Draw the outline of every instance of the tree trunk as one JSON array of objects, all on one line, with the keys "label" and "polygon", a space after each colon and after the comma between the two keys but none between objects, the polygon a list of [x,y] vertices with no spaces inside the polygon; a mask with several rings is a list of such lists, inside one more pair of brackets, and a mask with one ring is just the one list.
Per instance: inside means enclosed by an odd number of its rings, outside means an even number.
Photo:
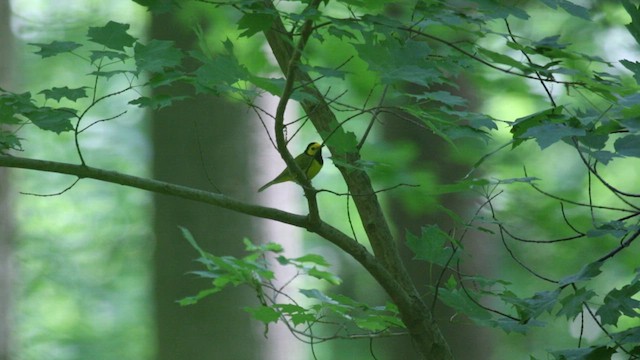
[{"label": "tree trunk", "polygon": [[[252,217],[203,204],[157,195],[155,199],[155,233],[157,242],[155,256],[155,290],[157,325],[157,359],[259,359],[260,338],[250,317],[241,308],[255,304],[255,295],[241,289],[233,289],[217,294],[191,306],[181,307],[175,301],[194,294],[211,283],[193,278],[187,272],[200,269],[195,259],[199,256],[181,235],[178,226],[187,227],[203,248],[213,254],[243,256],[242,237],[253,237]],[[247,180],[251,175],[247,166],[247,157],[252,155],[248,134],[248,122],[242,120],[246,111],[218,99],[199,97],[176,105],[154,114],[153,125],[154,157],[154,176],[158,179],[208,190],[214,189],[207,179],[206,172],[220,191],[242,197],[241,193],[256,192]],[[196,42],[192,29],[177,24],[176,17],[162,14],[153,19],[152,38],[172,40],[182,49],[191,48]]]},{"label": "tree trunk", "polygon": [[[13,217],[14,213],[10,193],[9,175],[10,170],[6,168],[0,168],[0,360],[6,360],[10,358],[11,324],[11,303],[13,284],[12,278],[13,272],[12,262],[14,229]],[[0,49],[4,49],[0,53],[0,87],[9,88],[8,83],[10,79],[13,52],[12,47],[12,33],[9,26],[9,5],[7,0],[0,0]]]}]

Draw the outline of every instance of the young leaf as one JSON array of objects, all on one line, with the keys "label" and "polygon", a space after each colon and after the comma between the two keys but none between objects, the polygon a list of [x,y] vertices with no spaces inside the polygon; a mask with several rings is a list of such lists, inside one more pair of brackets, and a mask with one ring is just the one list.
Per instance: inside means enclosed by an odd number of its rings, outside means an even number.
[{"label": "young leaf", "polygon": [[339,285],[343,282],[342,281],[339,277],[332,273],[325,271],[319,270],[315,267],[314,267],[309,270],[308,271],[308,275],[312,276],[318,279],[324,280],[328,282],[333,285]]},{"label": "young leaf", "polygon": [[268,306],[261,306],[253,308],[249,307],[245,307],[244,310],[252,315],[256,319],[264,323],[264,324],[268,324],[273,322],[277,322],[281,315],[281,313]]},{"label": "young leaf", "polygon": [[130,27],[130,25],[109,21],[104,27],[90,27],[87,34],[90,41],[106,46],[108,48],[115,50],[123,51],[125,47],[131,47],[136,39],[127,33],[127,31]]},{"label": "young leaf", "polygon": [[313,263],[318,265],[327,267],[331,265],[320,255],[316,254],[308,254],[297,258],[289,259],[300,263]]}]

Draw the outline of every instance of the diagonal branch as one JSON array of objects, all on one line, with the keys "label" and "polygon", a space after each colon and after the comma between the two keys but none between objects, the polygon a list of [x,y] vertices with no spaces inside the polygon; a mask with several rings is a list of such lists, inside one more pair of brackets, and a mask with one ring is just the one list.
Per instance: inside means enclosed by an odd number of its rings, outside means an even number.
[{"label": "diagonal branch", "polygon": [[[423,358],[436,359],[452,359],[451,350],[439,329],[434,323],[430,312],[410,278],[401,260],[397,245],[373,188],[370,179],[365,171],[359,170],[355,163],[361,158],[355,146],[352,152],[344,153],[327,143],[333,157],[352,166],[338,166],[351,194],[371,194],[352,198],[355,204],[376,258],[394,278],[393,285],[375,277],[398,307],[402,318]],[[349,138],[335,117],[322,93],[317,89],[307,73],[295,68],[295,77],[300,83],[305,84],[304,90],[312,100],[301,100],[302,107],[318,132],[325,141],[332,131],[339,138]],[[295,54],[292,37],[287,31],[280,16],[275,16],[270,29],[263,31],[282,72],[287,73],[289,69],[289,62]],[[275,14],[279,14],[271,0],[263,0],[264,6]]]},{"label": "diagonal branch", "polygon": [[204,203],[260,218],[269,219],[309,230],[326,239],[349,254],[365,268],[384,288],[399,292],[402,290],[392,276],[366,248],[336,228],[324,222],[317,224],[312,224],[307,216],[300,215],[273,208],[255,205],[237,200],[225,195],[156,180],[144,178],[82,165],[17,157],[5,155],[0,155],[0,167],[23,169],[70,175],[82,179],[87,178],[144,190],[160,194],[178,197]]},{"label": "diagonal branch", "polygon": [[[314,224],[320,224],[319,212],[316,195],[316,191],[312,189],[310,180],[308,179],[303,171],[294,160],[286,145],[286,140],[284,136],[285,129],[284,124],[284,114],[288,103],[294,91],[295,76],[302,53],[312,32],[313,20],[307,19],[303,25],[301,35],[294,52],[289,59],[286,68],[285,74],[286,82],[276,110],[275,119],[275,131],[276,143],[278,150],[286,164],[287,168],[291,170],[294,176],[302,186],[308,203],[310,221]],[[315,9],[319,6],[320,0],[313,0],[309,5],[307,9]]]}]

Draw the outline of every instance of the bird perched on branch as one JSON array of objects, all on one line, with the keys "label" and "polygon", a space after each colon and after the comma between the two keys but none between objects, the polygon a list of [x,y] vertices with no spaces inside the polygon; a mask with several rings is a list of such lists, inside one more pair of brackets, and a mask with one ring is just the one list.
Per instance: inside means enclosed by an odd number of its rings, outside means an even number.
[{"label": "bird perched on branch", "polygon": [[[299,155],[295,157],[294,161],[298,166],[306,175],[309,180],[315,177],[323,166],[322,149],[322,145],[316,142],[312,142],[307,146],[305,151]],[[272,185],[288,181],[296,181],[294,174],[287,168],[280,173],[277,177],[260,188],[257,192],[261,192]]]}]

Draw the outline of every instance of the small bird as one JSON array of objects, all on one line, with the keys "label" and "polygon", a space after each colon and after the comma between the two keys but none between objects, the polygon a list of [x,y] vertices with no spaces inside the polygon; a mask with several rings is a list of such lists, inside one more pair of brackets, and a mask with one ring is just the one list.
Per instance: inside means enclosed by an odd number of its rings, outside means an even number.
[{"label": "small bird", "polygon": [[[306,175],[309,180],[315,177],[321,169],[323,165],[322,150],[323,146],[316,142],[312,142],[307,146],[305,151],[294,159],[295,162]],[[280,173],[277,177],[260,188],[257,192],[261,192],[272,185],[288,181],[295,181],[295,175],[287,168]]]}]

